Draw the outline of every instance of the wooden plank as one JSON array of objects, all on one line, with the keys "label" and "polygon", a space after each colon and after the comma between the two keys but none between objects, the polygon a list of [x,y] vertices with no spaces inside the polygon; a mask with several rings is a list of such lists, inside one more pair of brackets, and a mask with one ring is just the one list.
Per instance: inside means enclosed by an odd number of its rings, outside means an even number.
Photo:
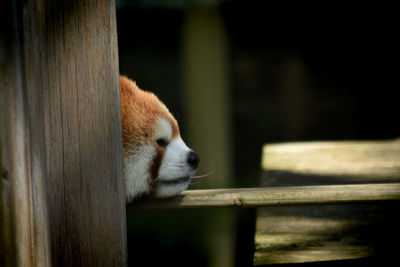
[{"label": "wooden plank", "polygon": [[391,184],[368,184],[346,185],[316,186],[275,187],[271,188],[248,188],[226,189],[196,190],[186,190],[176,197],[162,200],[149,200],[142,203],[135,203],[130,206],[134,209],[173,209],[196,208],[210,208],[241,207],[250,208],[270,206],[316,205],[339,204],[359,203],[377,201],[400,200],[400,183],[393,183]]},{"label": "wooden plank", "polygon": [[311,206],[259,209],[256,225],[254,265],[293,263],[357,259],[368,257],[373,259],[382,264],[389,263],[396,257],[396,246],[392,246],[400,236],[400,232],[397,227],[399,223],[398,202],[389,202],[385,203],[372,203],[364,204]]},{"label": "wooden plank", "polygon": [[[371,217],[378,221],[381,208],[379,204],[370,203],[369,205],[323,206],[301,207],[289,207],[281,208],[259,209],[256,224],[254,265],[308,262],[337,260],[350,259],[355,259],[372,256],[374,252],[366,232],[377,228],[372,226]],[[374,214],[373,218],[370,214]]]},{"label": "wooden plank", "polygon": [[[391,261],[393,257],[390,243],[400,237],[400,231],[394,226],[400,222],[396,209],[396,204],[389,202],[347,205],[279,207],[258,209],[256,224],[254,264],[258,265],[356,259],[367,257],[377,257],[381,263]],[[398,187],[400,179],[400,143],[396,140],[379,141],[333,142],[311,142],[264,145],[262,165],[264,170],[262,184],[271,188],[286,186],[294,188],[329,186],[338,186],[336,193],[340,193],[340,187],[352,184],[351,186],[365,186],[371,188],[388,187]],[[352,195],[358,192],[348,192]],[[384,242],[380,236],[385,236]]]},{"label": "wooden plank", "polygon": [[308,142],[277,144],[264,145],[263,149],[262,164],[263,173],[262,186],[269,186],[311,185],[324,184],[343,184],[396,182],[400,181],[400,140],[384,140],[382,141],[350,141],[328,142]]}]

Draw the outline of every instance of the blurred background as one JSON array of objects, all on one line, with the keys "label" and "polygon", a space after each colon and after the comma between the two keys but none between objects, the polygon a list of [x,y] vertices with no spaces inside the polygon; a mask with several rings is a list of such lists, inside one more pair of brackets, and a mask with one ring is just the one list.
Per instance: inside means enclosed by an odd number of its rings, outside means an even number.
[{"label": "blurred background", "polygon": [[[203,178],[194,180],[190,189],[234,187],[255,187],[259,185],[261,152],[264,143],[317,140],[364,140],[397,138],[400,134],[398,83],[399,59],[398,18],[393,7],[364,4],[356,6],[312,5],[250,0],[237,1],[117,0],[117,18],[120,72],[137,81],[139,87],[156,93],[166,104],[179,122],[184,141],[200,155],[201,161],[198,175],[209,174]],[[188,211],[128,211],[128,242],[130,266],[136,265],[157,266],[168,264],[175,266],[251,266],[253,258],[254,210],[221,210],[215,209]]]}]

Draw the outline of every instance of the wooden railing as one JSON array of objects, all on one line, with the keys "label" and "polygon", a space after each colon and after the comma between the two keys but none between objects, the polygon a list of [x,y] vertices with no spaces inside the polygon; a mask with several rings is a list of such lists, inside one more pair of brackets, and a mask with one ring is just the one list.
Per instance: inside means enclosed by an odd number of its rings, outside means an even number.
[{"label": "wooden railing", "polygon": [[[127,264],[126,219],[122,172],[122,147],[120,118],[115,1],[107,0],[72,1],[62,0],[39,1],[5,0],[0,11],[0,176],[0,266],[123,266]],[[331,245],[321,231],[311,239],[315,242],[310,245],[310,227],[316,222],[308,219],[302,228],[294,227],[299,220],[307,217],[311,206],[332,205],[336,213],[344,213],[343,204],[387,203],[400,198],[399,165],[400,146],[398,141],[363,142],[293,144],[271,145],[264,148],[262,188],[201,190],[186,191],[176,198],[133,204],[130,209],[156,208],[163,209],[240,207],[253,208],[265,207],[278,209],[260,209],[257,221],[255,264],[284,263],[352,258],[368,256],[369,246],[361,253],[329,255],[333,251],[345,251],[349,248],[357,249],[361,247],[342,239]],[[330,226],[344,226],[324,210],[317,209],[321,229]],[[285,233],[275,231],[287,225]],[[298,243],[295,238],[296,234],[303,237]],[[283,253],[282,247],[293,249]],[[337,229],[333,227],[329,235],[334,234]],[[361,224],[351,224],[355,228]]]},{"label": "wooden railing", "polygon": [[129,209],[188,209],[211,208],[250,208],[271,207],[290,206],[313,205],[352,204],[360,203],[379,202],[394,200],[400,200],[400,183],[384,184],[363,184],[341,185],[305,186],[278,187],[266,188],[247,188],[225,189],[193,190],[189,190],[182,192],[179,196],[167,199],[151,200],[132,204]]},{"label": "wooden railing", "polygon": [[[375,257],[382,263],[390,263],[395,257],[391,246],[400,236],[400,231],[397,226],[400,222],[397,209],[400,199],[400,142],[396,140],[386,141],[314,142],[273,144],[264,146],[262,188],[246,188],[199,190],[188,190],[176,197],[163,200],[149,200],[132,204],[129,209],[133,211],[143,209],[194,209],[217,208],[257,208],[254,261],[255,265],[360,259]],[[378,236],[383,236],[386,241],[381,240]]]}]

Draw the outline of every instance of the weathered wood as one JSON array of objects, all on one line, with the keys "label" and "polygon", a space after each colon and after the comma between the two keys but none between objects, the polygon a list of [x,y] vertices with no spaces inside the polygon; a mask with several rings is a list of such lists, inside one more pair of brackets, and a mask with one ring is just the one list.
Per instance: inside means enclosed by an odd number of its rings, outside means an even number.
[{"label": "weathered wood", "polygon": [[263,149],[262,165],[263,171],[262,186],[268,186],[312,185],[323,184],[343,184],[397,182],[400,181],[400,140],[386,140],[384,141],[365,141],[315,142],[291,143],[265,145]]},{"label": "weathered wood", "polygon": [[0,13],[1,22],[0,53],[0,165],[1,169],[0,188],[0,266],[50,266],[50,246],[46,197],[47,174],[45,155],[45,138],[43,108],[41,89],[36,79],[35,74],[39,57],[34,52],[36,44],[34,32],[29,29],[25,28],[20,7],[17,1],[4,1]]},{"label": "weathered wood", "polygon": [[130,208],[137,209],[173,209],[196,208],[210,208],[241,207],[250,208],[270,206],[319,205],[360,203],[377,201],[400,200],[400,183],[395,183],[391,184],[368,184],[346,185],[316,186],[275,187],[271,188],[248,188],[226,189],[202,190],[188,190],[183,192],[177,197],[161,200],[155,200],[132,204]]},{"label": "weathered wood", "polygon": [[5,249],[6,255],[0,257],[0,265],[19,266],[126,266],[126,234],[125,203],[122,174],[122,147],[120,118],[118,62],[115,11],[115,2],[110,0],[98,1],[55,1],[36,1],[6,1],[1,10],[1,17],[6,23],[5,37],[1,36],[0,49],[1,114],[0,119],[2,176],[0,188],[1,192],[0,212],[8,217],[0,220],[0,248]]},{"label": "weathered wood", "polygon": [[[379,258],[380,263],[394,258],[391,254],[391,244],[400,237],[400,232],[395,225],[399,223],[399,217],[396,211],[397,201],[394,205],[390,202],[377,202],[368,204],[346,205],[279,207],[258,209],[256,225],[254,265],[291,263],[354,259],[374,256]],[[285,186],[290,186],[294,188],[329,186],[337,187],[337,194],[343,193],[341,187],[350,185],[358,187],[366,193],[362,187],[380,190],[381,186],[398,190],[400,178],[400,141],[386,141],[338,142],[315,142],[293,143],[266,145],[263,150],[263,156],[262,165],[264,170],[262,184],[270,189]],[[350,197],[354,197],[360,192],[348,192]],[[330,197],[322,194],[321,198]]]},{"label": "weathered wood", "polygon": [[[374,252],[372,248],[365,231],[370,230],[371,218],[370,214],[374,214],[376,219],[375,225],[378,223],[378,215],[381,207],[375,204],[369,205],[348,205],[342,209],[338,209],[337,206],[322,206],[304,207],[300,209],[297,207],[287,207],[284,209],[278,209],[272,208],[259,210],[256,225],[257,233],[255,236],[255,246],[254,265],[268,264],[291,263],[337,260],[350,259],[355,259],[372,256]],[[356,229],[358,228],[364,228],[364,232]]]},{"label": "weathered wood", "polygon": [[52,254],[52,262],[54,266],[124,266],[126,262],[126,235],[125,202],[122,174],[122,166],[119,85],[115,6],[115,1],[108,0],[72,1],[34,1],[29,10],[33,14],[38,36],[41,41],[41,74],[45,107],[47,160],[49,183],[48,195]]},{"label": "weathered wood", "polygon": [[400,236],[398,226],[400,219],[398,212],[398,202],[377,202],[365,204],[311,206],[295,207],[281,207],[258,209],[258,216],[256,222],[254,265],[325,261],[357,259],[369,257],[384,265],[392,262],[396,257],[397,249],[394,245]]}]

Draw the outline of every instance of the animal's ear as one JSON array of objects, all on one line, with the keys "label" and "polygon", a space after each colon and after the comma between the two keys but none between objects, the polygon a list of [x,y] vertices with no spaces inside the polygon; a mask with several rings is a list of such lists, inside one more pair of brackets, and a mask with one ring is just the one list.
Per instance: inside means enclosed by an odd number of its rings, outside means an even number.
[{"label": "animal's ear", "polygon": [[121,75],[120,78],[120,92],[126,93],[128,92],[132,92],[136,90],[139,90],[136,83],[125,76]]}]

